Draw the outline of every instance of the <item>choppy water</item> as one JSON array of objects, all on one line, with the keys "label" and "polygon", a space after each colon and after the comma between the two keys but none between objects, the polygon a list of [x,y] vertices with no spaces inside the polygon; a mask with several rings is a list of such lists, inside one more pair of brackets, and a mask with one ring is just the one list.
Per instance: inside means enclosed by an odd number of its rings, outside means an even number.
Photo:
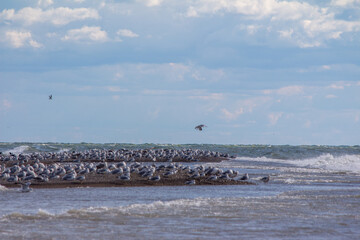
[{"label": "choppy water", "polygon": [[360,146],[276,146],[254,145],[165,145],[148,144],[142,145],[120,144],[84,144],[24,143],[0,143],[0,151],[4,153],[13,153],[41,151],[55,152],[60,151],[80,151],[88,149],[148,148],[153,147],[207,149],[236,155],[237,158],[220,163],[212,164],[225,169],[230,168],[249,173],[250,177],[254,179],[270,173],[271,180],[268,184],[229,186],[136,187],[43,189],[37,189],[28,193],[21,193],[16,189],[7,189],[0,186],[0,239],[160,239],[242,239],[251,237],[257,239],[357,239],[360,235]]}]

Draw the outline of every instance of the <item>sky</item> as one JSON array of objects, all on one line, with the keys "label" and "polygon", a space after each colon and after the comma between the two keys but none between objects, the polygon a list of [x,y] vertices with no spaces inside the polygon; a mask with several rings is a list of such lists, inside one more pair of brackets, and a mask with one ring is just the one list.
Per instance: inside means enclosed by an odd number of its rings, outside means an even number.
[{"label": "sky", "polygon": [[[360,141],[360,0],[155,0],[5,0],[0,2],[0,142],[131,143],[197,143],[220,144],[358,145]],[[202,132],[193,129],[198,124],[208,125]],[[47,98],[51,93],[54,99]]]}]

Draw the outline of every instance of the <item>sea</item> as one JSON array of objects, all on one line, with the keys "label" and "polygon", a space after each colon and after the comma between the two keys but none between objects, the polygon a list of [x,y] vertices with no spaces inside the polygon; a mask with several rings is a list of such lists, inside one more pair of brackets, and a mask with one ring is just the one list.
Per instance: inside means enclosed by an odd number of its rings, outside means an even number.
[{"label": "sea", "polygon": [[329,146],[307,145],[301,146],[279,145],[256,145],[162,144],[104,144],[82,143],[73,144],[63,143],[0,143],[1,154],[43,152],[82,151],[93,149],[145,149],[150,148],[205,149],[229,154],[235,158],[218,163],[188,163],[193,165],[216,166],[223,169],[234,169],[247,174],[255,181],[263,176],[270,176],[270,182],[251,185],[236,185],[136,187],[100,187],[35,189],[31,192],[23,193],[16,188],[6,188],[0,185],[0,239],[217,239],[360,239],[360,146]]}]

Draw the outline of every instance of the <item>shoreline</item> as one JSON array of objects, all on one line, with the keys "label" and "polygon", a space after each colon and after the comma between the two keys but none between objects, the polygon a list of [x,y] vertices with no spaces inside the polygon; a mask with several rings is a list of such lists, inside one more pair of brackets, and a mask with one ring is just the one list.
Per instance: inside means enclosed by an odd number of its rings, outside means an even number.
[{"label": "shoreline", "polygon": [[[118,182],[112,181],[114,182],[103,182],[95,183],[87,182],[79,183],[75,182],[65,183],[56,183],[34,184],[34,183],[30,185],[30,188],[35,189],[45,189],[66,188],[95,188],[99,187],[103,188],[108,187],[151,187],[174,186],[188,186],[182,182],[184,181],[178,182],[168,182],[166,183],[145,181],[131,182]],[[223,182],[218,181],[214,182],[206,181],[202,181],[195,184],[196,186],[223,185],[255,185],[257,184],[246,181],[221,181]],[[21,186],[19,183],[15,184],[1,183],[0,185],[4,187],[13,189],[16,188],[20,188]]]}]

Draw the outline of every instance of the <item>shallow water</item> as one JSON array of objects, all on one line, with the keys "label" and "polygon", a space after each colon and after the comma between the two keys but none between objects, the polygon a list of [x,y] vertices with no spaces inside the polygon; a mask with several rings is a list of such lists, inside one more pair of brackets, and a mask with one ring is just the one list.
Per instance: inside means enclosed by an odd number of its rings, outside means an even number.
[{"label": "shallow water", "polygon": [[[215,165],[224,169],[236,169],[243,173],[247,172],[256,185],[151,187],[72,188],[58,189],[36,189],[28,193],[22,193],[15,189],[0,188],[0,239],[145,239],[243,239],[249,237],[259,239],[357,239],[360,234],[360,171],[356,168],[360,163],[359,154],[352,151],[347,152],[342,149],[337,152],[332,148],[330,153],[323,149],[321,153],[312,155],[308,158],[279,158],[264,156],[248,157],[237,153],[238,158],[220,163],[203,165]],[[265,185],[257,180],[268,173],[272,179]],[[259,146],[257,151],[267,152]],[[289,147],[282,152],[290,151]],[[233,148],[227,152],[233,152]],[[291,156],[297,155],[291,152]]]}]

